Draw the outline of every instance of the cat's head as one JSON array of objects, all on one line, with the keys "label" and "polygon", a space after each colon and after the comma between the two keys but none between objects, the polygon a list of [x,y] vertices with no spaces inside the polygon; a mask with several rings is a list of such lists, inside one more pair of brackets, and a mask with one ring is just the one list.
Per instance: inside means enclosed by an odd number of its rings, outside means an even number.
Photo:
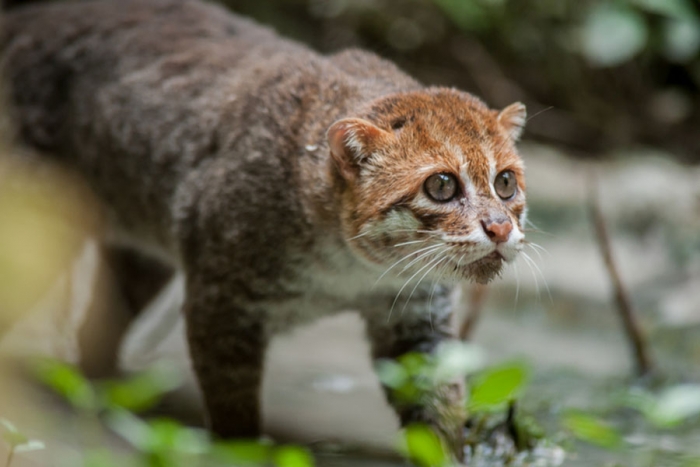
[{"label": "cat's head", "polygon": [[394,274],[438,277],[455,280],[468,279],[483,283],[490,280],[501,271],[503,264],[513,261],[524,244],[523,228],[526,214],[524,166],[514,146],[525,125],[526,109],[520,102],[499,111],[491,110],[470,94],[451,89],[431,88],[421,91],[391,95],[373,102],[360,118],[349,118],[337,121],[330,128],[327,135],[337,180],[342,186],[341,224],[345,241],[364,259]]}]

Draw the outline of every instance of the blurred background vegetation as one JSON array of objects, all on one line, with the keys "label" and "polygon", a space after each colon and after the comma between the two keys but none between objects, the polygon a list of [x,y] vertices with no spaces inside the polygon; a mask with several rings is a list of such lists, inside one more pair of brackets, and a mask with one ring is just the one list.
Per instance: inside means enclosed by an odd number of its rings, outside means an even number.
[{"label": "blurred background vegetation", "polygon": [[527,137],[565,146],[580,156],[593,156],[612,149],[635,145],[652,145],[670,150],[676,157],[689,161],[700,161],[700,27],[700,3],[693,0],[270,0],[263,1],[224,0],[233,9],[274,26],[285,35],[296,38],[326,52],[348,47],[363,47],[389,58],[425,83],[455,86],[477,94],[494,107],[503,107],[514,101],[523,101],[532,115],[545,111],[528,123]]}]

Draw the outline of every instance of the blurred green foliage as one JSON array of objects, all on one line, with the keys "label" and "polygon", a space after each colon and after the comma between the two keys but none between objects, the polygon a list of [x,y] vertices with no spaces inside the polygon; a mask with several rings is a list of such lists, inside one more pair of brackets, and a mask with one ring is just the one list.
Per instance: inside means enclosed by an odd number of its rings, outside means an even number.
[{"label": "blurred green foliage", "polygon": [[285,35],[302,40],[325,52],[351,47],[367,48],[389,58],[426,83],[456,86],[481,96],[492,106],[503,107],[516,100],[524,102],[532,114],[553,107],[527,123],[526,137],[564,145],[581,155],[590,155],[636,145],[651,145],[667,149],[688,160],[700,160],[700,133],[694,130],[700,125],[700,2],[693,0],[417,0],[269,0],[264,3],[241,0],[221,0],[235,10],[272,25]]},{"label": "blurred green foliage", "polygon": [[523,362],[512,362],[489,368],[475,376],[470,386],[470,396],[468,402],[468,407],[471,412],[503,410],[508,403],[516,400],[527,386],[530,376],[530,367]]},{"label": "blurred green foliage", "polygon": [[[381,381],[391,389],[393,396],[407,404],[422,405],[439,384],[454,378],[466,378],[468,390],[466,405],[470,418],[467,431],[467,448],[472,453],[483,451],[485,446],[491,446],[489,452],[506,452],[511,449],[513,462],[526,462],[534,452],[553,453],[565,445],[569,451],[576,451],[578,442],[631,456],[635,448],[622,434],[637,430],[668,430],[683,424],[700,421],[700,385],[687,383],[665,387],[657,392],[636,388],[624,389],[621,394],[615,390],[601,401],[603,409],[591,407],[560,407],[553,413],[554,420],[545,431],[538,421],[521,409],[516,410],[516,403],[522,399],[526,404],[533,375],[529,363],[521,361],[513,361],[485,367],[483,355],[477,348],[468,344],[457,344],[439,350],[433,355],[409,353],[394,361],[378,362],[378,373]],[[444,462],[444,448],[435,434],[426,426],[416,425],[405,429],[401,451],[420,466],[437,466]],[[624,415],[631,407],[643,417],[633,427],[627,426],[629,415]],[[678,455],[696,463],[697,458],[682,451]],[[455,371],[441,373],[441,368],[451,368]],[[438,377],[448,374],[449,378]]]},{"label": "blurred green foliage", "polygon": [[109,381],[102,383],[98,387],[104,405],[111,408],[119,408],[135,412],[142,412],[154,407],[160,400],[163,394],[175,389],[182,384],[182,377],[178,372],[166,365],[152,367],[148,372],[141,373],[119,381]]},{"label": "blurred green foliage", "polygon": [[444,344],[434,355],[412,352],[403,355],[396,360],[381,360],[377,362],[377,373],[381,382],[386,386],[391,389],[393,397],[398,401],[407,405],[422,405],[431,395],[434,389],[441,384],[462,379],[483,366],[483,355],[477,347],[469,344],[457,342],[453,342]]},{"label": "blurred green foliage", "polygon": [[[491,452],[509,452],[513,465],[525,465],[534,459],[560,456],[561,446],[569,444],[569,451],[578,449],[569,441],[579,441],[616,452],[627,452],[633,448],[625,437],[617,413],[632,408],[648,426],[661,430],[669,430],[700,419],[700,385],[685,383],[666,387],[655,392],[638,388],[612,392],[604,409],[561,407],[555,411],[556,423],[543,430],[537,420],[515,407],[522,400],[527,401],[533,375],[527,362],[516,361],[487,366],[482,352],[472,344],[455,343],[445,345],[432,355],[409,353],[396,360],[378,362],[378,373],[382,382],[407,404],[421,404],[440,384],[466,378],[469,395],[465,403],[470,415],[465,449],[473,456],[491,444]],[[181,382],[169,367],[161,366],[120,380],[90,382],[74,367],[59,361],[43,359],[34,366],[37,378],[67,401],[87,423],[82,424],[86,442],[82,463],[83,467],[144,467],[235,466],[313,467],[315,460],[308,448],[292,445],[277,445],[268,440],[215,440],[203,429],[186,426],[175,420],[147,415],[165,395]],[[426,425],[412,424],[402,430],[398,451],[421,467],[442,467],[450,464],[452,457],[439,435]],[[14,454],[44,448],[43,442],[31,439],[6,420],[0,419],[3,440],[10,448],[9,466]],[[127,442],[131,449],[114,451],[105,441],[111,432]],[[694,465],[698,458],[679,452],[684,467]]]},{"label": "blurred green foliage", "polygon": [[572,435],[581,440],[606,448],[618,448],[622,443],[622,439],[618,431],[600,419],[590,414],[580,411],[568,411],[562,418],[562,425],[572,433]]},{"label": "blurred green foliage", "polygon": [[34,371],[37,379],[49,387],[73,405],[76,409],[93,411],[97,409],[97,398],[94,389],[88,380],[74,366],[52,359],[42,359],[37,361],[34,367]]},{"label": "blurred green foliage", "polygon": [[[559,25],[563,34],[559,46],[581,54],[595,66],[607,67],[620,65],[630,60],[643,51],[653,54],[660,54],[673,61],[689,62],[697,58],[700,47],[700,15],[692,0],[662,0],[572,1],[530,0],[518,2],[514,0],[433,0],[458,27],[467,31],[487,32],[491,30],[515,43],[520,40],[517,28],[511,35],[504,29],[503,25],[513,25],[517,15],[528,9],[527,16],[521,17],[521,28],[529,28],[528,21],[535,21],[540,24]],[[530,42],[529,47],[534,47],[537,41],[530,33]],[[540,34],[546,37],[550,32],[545,28]],[[527,42],[519,47],[527,47]]]},{"label": "blurred green foliage", "polygon": [[4,418],[0,418],[0,424],[2,431],[1,436],[3,441],[9,446],[8,455],[5,461],[5,467],[10,467],[14,457],[15,453],[21,453],[35,451],[44,449],[45,445],[42,441],[31,439],[26,435],[15,427],[10,421]]},{"label": "blurred green foliage", "polygon": [[[34,366],[34,372],[38,380],[61,396],[77,410],[89,423],[84,424],[87,439],[92,441],[84,454],[83,466],[88,467],[138,466],[151,467],[188,467],[194,465],[220,466],[229,465],[243,466],[314,467],[315,461],[309,450],[303,447],[291,445],[275,445],[268,441],[246,440],[221,441],[213,439],[205,430],[186,426],[178,421],[161,417],[138,416],[134,412],[143,412],[154,408],[163,396],[181,384],[181,378],[172,368],[159,364],[147,371],[118,380],[92,382],[86,379],[76,367],[56,360],[40,359]],[[116,453],[103,447],[104,443],[99,432],[105,430],[100,426],[95,426],[94,422],[98,422],[119,436],[130,445],[133,451]],[[20,447],[34,443],[15,430],[7,421],[4,437],[16,452],[20,452]]]},{"label": "blurred green foliage", "polygon": [[665,388],[657,394],[638,388],[632,389],[622,397],[622,403],[639,411],[648,422],[659,428],[670,428],[678,426],[691,419],[700,419],[700,384],[683,383]]},{"label": "blurred green foliage", "polygon": [[447,453],[446,448],[435,432],[425,425],[415,424],[405,428],[403,432],[403,439],[399,449],[410,459],[421,467],[441,467],[447,465],[450,461],[450,457]]}]

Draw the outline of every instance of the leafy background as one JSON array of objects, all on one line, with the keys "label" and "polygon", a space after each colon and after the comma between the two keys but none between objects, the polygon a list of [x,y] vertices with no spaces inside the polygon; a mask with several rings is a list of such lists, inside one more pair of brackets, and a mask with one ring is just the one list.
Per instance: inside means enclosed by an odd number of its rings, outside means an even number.
[{"label": "leafy background", "polygon": [[454,86],[474,92],[493,106],[503,107],[516,100],[524,102],[533,114],[552,107],[528,124],[528,136],[543,141],[566,145],[576,154],[591,156],[603,151],[640,144],[661,147],[687,161],[697,161],[700,153],[700,137],[695,130],[700,123],[698,92],[700,85],[700,6],[692,0],[590,0],[572,1],[550,0],[278,0],[255,2],[230,0],[225,2],[234,9],[273,25],[285,34],[299,39],[324,52],[354,46],[372,49],[395,61],[412,74],[427,83]]}]

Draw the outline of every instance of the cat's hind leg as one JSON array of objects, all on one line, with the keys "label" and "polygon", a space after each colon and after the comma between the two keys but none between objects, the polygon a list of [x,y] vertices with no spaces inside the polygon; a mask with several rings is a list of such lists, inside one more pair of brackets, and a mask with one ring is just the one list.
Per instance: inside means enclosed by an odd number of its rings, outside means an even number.
[{"label": "cat's hind leg", "polygon": [[79,357],[81,369],[90,377],[105,377],[120,373],[123,369],[118,363],[118,357],[125,337],[135,320],[170,279],[173,274],[172,268],[153,258],[133,249],[104,243],[98,248],[100,261],[91,302],[78,332]]}]

